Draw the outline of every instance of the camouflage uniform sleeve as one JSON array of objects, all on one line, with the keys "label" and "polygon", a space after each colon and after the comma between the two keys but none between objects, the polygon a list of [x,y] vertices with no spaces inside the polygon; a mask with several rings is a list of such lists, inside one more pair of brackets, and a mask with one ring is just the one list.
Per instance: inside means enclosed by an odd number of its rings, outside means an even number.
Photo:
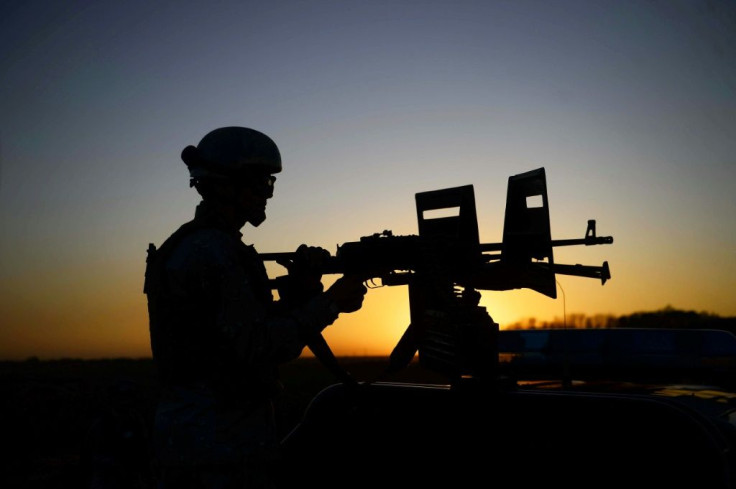
[{"label": "camouflage uniform sleeve", "polygon": [[255,253],[253,257],[244,257],[242,243],[223,232],[215,230],[203,230],[192,234],[182,246],[186,251],[184,259],[190,263],[182,268],[186,272],[179,278],[188,295],[199,298],[210,312],[207,316],[212,318],[212,326],[223,352],[232,352],[246,365],[266,365],[288,361],[298,357],[305,346],[304,338],[334,322],[338,314],[324,293],[318,295],[297,308],[280,308],[273,301],[265,269]]}]

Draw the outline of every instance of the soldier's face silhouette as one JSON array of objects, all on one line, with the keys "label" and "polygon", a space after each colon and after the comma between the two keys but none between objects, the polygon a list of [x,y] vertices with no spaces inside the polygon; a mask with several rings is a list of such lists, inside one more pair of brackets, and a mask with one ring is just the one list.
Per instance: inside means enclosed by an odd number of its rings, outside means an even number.
[{"label": "soldier's face silhouette", "polygon": [[267,200],[273,196],[274,185],[276,177],[265,171],[252,173],[238,185],[236,202],[244,220],[257,228],[266,218],[265,212]]}]

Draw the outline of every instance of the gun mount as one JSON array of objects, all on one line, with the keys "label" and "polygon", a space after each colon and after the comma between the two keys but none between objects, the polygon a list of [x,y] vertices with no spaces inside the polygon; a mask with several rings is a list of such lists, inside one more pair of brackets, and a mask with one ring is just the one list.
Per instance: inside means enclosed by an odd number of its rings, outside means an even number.
[{"label": "gun mount", "polygon": [[[538,169],[509,177],[502,243],[480,243],[473,185],[416,193],[418,235],[396,236],[389,230],[339,245],[336,254],[326,261],[323,273],[356,274],[373,286],[378,279],[383,286],[408,285],[411,323],[391,354],[389,372],[406,367],[418,351],[420,363],[425,367],[448,375],[453,382],[464,377],[495,380],[497,373],[497,345],[498,327],[484,307],[479,306],[480,290],[505,290],[528,288],[556,299],[556,273],[598,279],[604,284],[611,278],[607,261],[601,266],[556,264],[552,249],[559,246],[612,244],[611,236],[597,236],[595,220],[589,220],[584,237],[579,239],[552,240],[551,235],[545,169]],[[266,253],[260,255],[264,261],[289,259],[290,253]],[[322,339],[321,349],[331,353]]]}]

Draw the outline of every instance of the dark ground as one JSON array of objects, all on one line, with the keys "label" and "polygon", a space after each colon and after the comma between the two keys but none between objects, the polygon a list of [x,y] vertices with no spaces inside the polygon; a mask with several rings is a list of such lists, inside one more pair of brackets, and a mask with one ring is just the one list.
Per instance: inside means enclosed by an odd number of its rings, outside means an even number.
[{"label": "dark ground", "polygon": [[[128,488],[151,488],[153,481],[148,450],[148,438],[158,392],[158,385],[152,361],[148,359],[71,360],[0,362],[0,389],[3,394],[0,403],[0,431],[7,455],[2,458],[0,469],[0,488],[92,488],[90,476],[92,464],[114,464],[116,460],[124,460]],[[280,368],[286,392],[277,403],[279,426],[284,436],[298,422],[312,397],[329,385],[338,381],[314,358],[302,358]],[[386,366],[385,358],[342,358],[341,362],[357,380],[373,380]],[[415,367],[410,367],[391,380],[439,381],[427,377]],[[101,452],[115,455],[109,459],[100,458]]]}]

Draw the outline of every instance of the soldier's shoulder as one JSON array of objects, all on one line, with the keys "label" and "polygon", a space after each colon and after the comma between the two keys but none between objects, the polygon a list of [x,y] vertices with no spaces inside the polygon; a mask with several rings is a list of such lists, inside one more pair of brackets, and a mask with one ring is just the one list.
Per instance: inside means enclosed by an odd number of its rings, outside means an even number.
[{"label": "soldier's shoulder", "polygon": [[192,229],[180,236],[171,249],[167,262],[168,267],[175,267],[187,265],[206,264],[212,265],[229,262],[239,246],[238,241],[231,235],[218,228],[202,228]]}]

